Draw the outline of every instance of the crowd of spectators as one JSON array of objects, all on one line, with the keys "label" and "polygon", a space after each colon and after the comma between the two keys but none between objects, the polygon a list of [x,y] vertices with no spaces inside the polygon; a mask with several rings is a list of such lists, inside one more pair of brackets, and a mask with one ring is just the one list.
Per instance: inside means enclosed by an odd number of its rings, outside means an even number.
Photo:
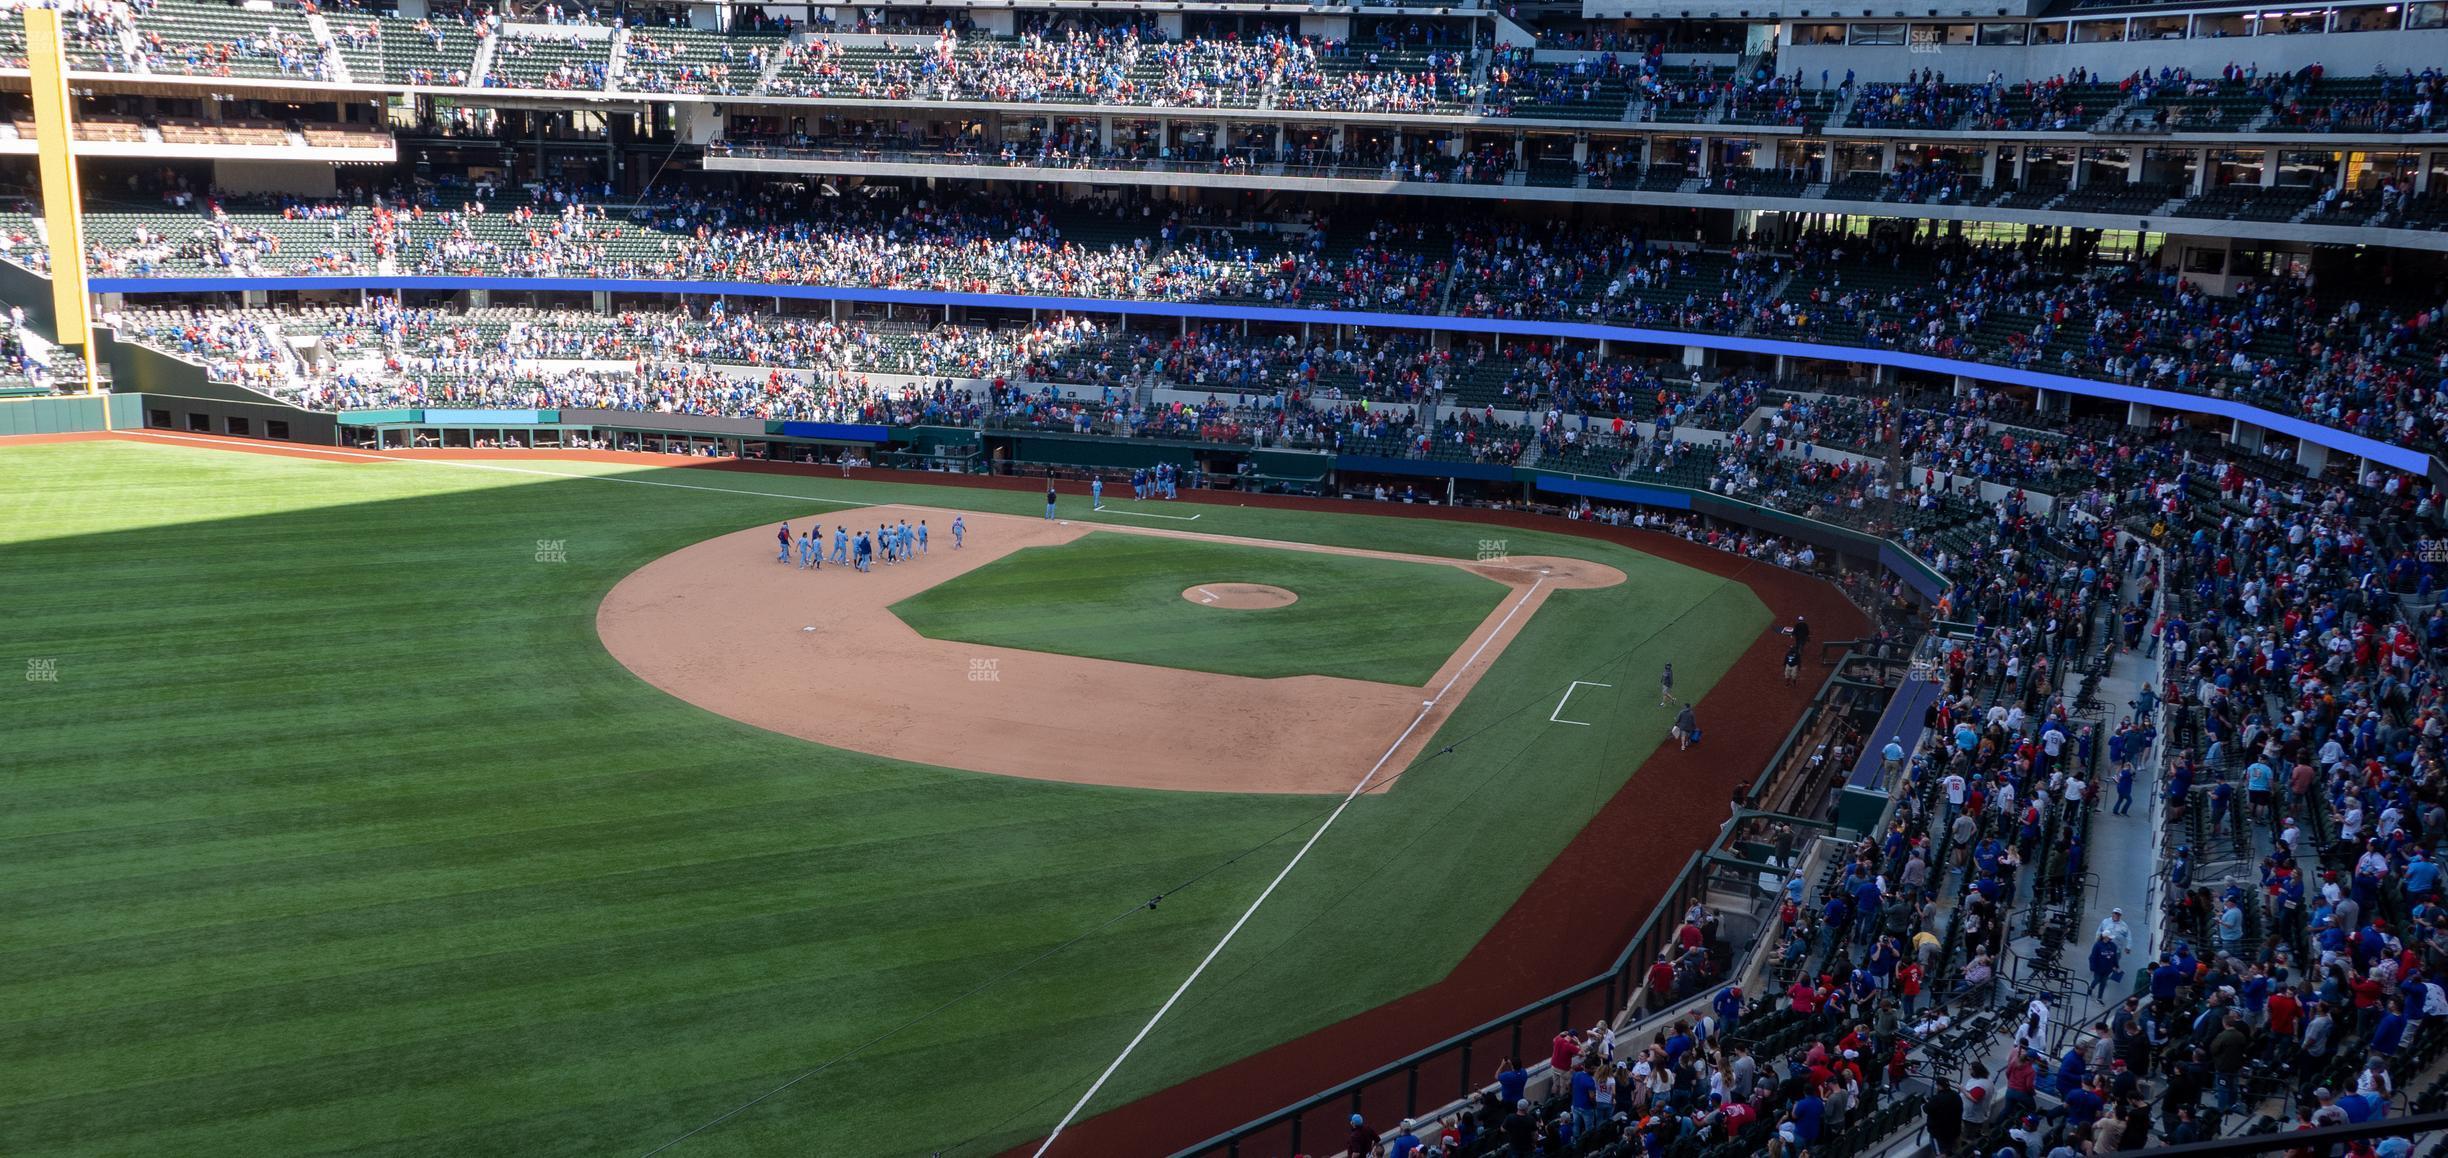
[{"label": "crowd of spectators", "polygon": [[735,48],[732,38],[723,38],[711,61],[694,60],[682,45],[658,40],[650,30],[634,30],[626,40],[620,84],[623,90],[683,94],[739,94],[753,91],[767,66],[771,45],[751,42],[743,52]]},{"label": "crowd of spectators", "polygon": [[2103,95],[2087,70],[2079,68],[2040,80],[2008,81],[1995,71],[1978,84],[1949,84],[1940,69],[1913,69],[1903,81],[1859,83],[1848,73],[1841,94],[1852,101],[1849,122],[1865,127],[1981,131],[2081,131],[2107,112],[2118,98],[2114,91]]},{"label": "crowd of spectators", "polygon": [[[1142,300],[1238,300],[1280,305],[1630,324],[1894,348],[2242,400],[2382,440],[2436,447],[2445,415],[2435,376],[2448,347],[2440,309],[2369,283],[2369,302],[2287,275],[2237,280],[2220,296],[2147,255],[2105,260],[2077,241],[2004,243],[1808,231],[1774,246],[1740,242],[1720,251],[1652,241],[1641,228],[1483,218],[1340,224],[1320,216],[1285,231],[1205,227],[1183,211],[1115,201],[1051,206],[983,196],[917,204],[839,197],[789,206],[774,198],[697,198],[623,208],[558,195],[553,199],[470,200],[454,208],[417,203],[292,204],[275,215],[210,202],[182,234],[145,222],[112,230],[105,215],[89,228],[92,270],[101,275],[360,273],[495,274],[828,285]],[[1630,383],[1577,385],[1572,405],[1605,414]],[[12,256],[42,265],[30,227],[0,235]],[[1069,240],[1091,226],[1101,244]]]}]

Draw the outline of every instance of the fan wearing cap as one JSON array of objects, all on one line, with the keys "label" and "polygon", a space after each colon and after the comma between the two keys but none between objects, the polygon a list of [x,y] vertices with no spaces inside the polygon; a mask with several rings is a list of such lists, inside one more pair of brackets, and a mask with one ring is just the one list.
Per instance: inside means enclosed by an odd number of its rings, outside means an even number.
[{"label": "fan wearing cap", "polygon": [[2318,1106],[2310,1114],[2310,1121],[2316,1128],[2348,1124],[2348,1113],[2337,1104],[2335,1093],[2329,1088],[2324,1086],[2316,1089],[2312,1095]]},{"label": "fan wearing cap", "polygon": [[1365,1158],[1375,1154],[1381,1141],[1380,1134],[1366,1126],[1363,1115],[1356,1113],[1350,1116],[1350,1133],[1348,1137],[1345,1154]]},{"label": "fan wearing cap", "polygon": [[1405,1118],[1401,1122],[1398,1132],[1388,1145],[1386,1151],[1386,1158],[1408,1158],[1423,1147],[1424,1143],[1417,1135],[1418,1124],[1415,1119]]}]

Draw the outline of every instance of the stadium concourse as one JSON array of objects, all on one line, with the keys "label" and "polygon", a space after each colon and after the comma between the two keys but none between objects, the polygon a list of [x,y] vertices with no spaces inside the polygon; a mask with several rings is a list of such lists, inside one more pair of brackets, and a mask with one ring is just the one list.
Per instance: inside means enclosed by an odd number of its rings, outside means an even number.
[{"label": "stadium concourse", "polygon": [[[2199,1143],[2388,1158],[2448,1154],[2448,805],[2443,444],[2448,432],[2448,8],[2436,0],[2265,13],[2212,2],[2048,0],[1920,13],[1554,3],[815,4],[63,1],[83,244],[53,248],[26,97],[0,132],[1,432],[249,448],[324,461],[690,463],[724,478],[825,478],[1069,495],[1180,478],[1187,510],[1359,511],[1582,533],[1825,610],[1735,648],[1739,689],[1808,705],[1790,738],[1704,702],[1708,792],[1615,797],[1443,981],[1117,1106],[1068,1087],[996,1124],[947,1115],[958,1134],[1029,1131],[1017,1152],[1842,1158],[1898,1152],[2053,1158]],[[51,305],[49,277],[83,270],[104,382],[87,382]],[[0,75],[39,71],[20,9],[0,12]],[[1659,848],[1649,832],[1705,830],[1735,800],[1715,839]],[[1588,908],[1561,918],[1531,901],[1566,888]]]}]

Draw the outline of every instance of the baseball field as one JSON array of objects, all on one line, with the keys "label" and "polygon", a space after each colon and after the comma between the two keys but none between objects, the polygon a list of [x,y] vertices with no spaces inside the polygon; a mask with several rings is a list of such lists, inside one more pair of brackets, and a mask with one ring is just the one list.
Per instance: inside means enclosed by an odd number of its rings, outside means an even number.
[{"label": "baseball field", "polygon": [[[1088,1115],[1167,1089],[1438,983],[1628,782],[1649,798],[1706,797],[1678,816],[1721,816],[1728,771],[1667,744],[1655,673],[1671,660],[1680,694],[1697,700],[1759,640],[1772,614],[1743,582],[1594,537],[1364,512],[1073,500],[1049,523],[1040,493],[586,461],[379,461],[252,454],[162,440],[0,444],[0,591],[6,591],[0,791],[0,1152],[16,1155],[167,1153],[198,1155],[994,1154],[1044,1134],[1135,1039]],[[926,520],[928,552],[867,574],[775,563],[775,526]],[[1198,981],[1142,1036],[1153,1014],[1210,957]],[[1781,736],[1792,715],[1782,704],[1756,726]]]}]

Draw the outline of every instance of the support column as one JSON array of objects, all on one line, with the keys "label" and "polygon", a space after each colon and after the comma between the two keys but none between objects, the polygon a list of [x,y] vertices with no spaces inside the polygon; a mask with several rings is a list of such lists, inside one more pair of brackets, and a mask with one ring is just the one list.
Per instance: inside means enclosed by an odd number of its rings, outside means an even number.
[{"label": "support column", "polygon": [[[57,9],[28,7],[25,11],[30,92],[34,107],[39,181],[50,253],[70,256],[52,263],[52,295],[56,340],[77,349],[86,394],[99,393],[92,338],[82,228],[82,205],[71,124],[73,110],[66,78],[65,38]],[[53,372],[64,385],[68,367],[55,364]],[[107,403],[103,408],[106,429],[109,424]]]},{"label": "support column", "polygon": [[2139,403],[2129,403],[2127,424],[2137,428],[2148,429],[2154,425],[2156,419],[2151,406]]},{"label": "support column", "polygon": [[[611,310],[611,295],[609,291],[597,290],[590,293],[592,311],[599,315],[609,314]],[[775,298],[775,311],[779,313],[779,299]]]},{"label": "support column", "polygon": [[2209,190],[2209,175],[2213,166],[2213,151],[2206,149],[2194,150],[2195,166],[2189,189],[2190,196],[2199,196]]},{"label": "support column", "polygon": [[2238,421],[2231,420],[2231,427],[2228,440],[2231,444],[2253,451],[2258,451],[2263,445],[2264,432],[2261,428]]},{"label": "support column", "polygon": [[2307,440],[2299,440],[2296,458],[2297,463],[2310,474],[2317,476],[2325,470],[2328,464],[2329,449]]}]

